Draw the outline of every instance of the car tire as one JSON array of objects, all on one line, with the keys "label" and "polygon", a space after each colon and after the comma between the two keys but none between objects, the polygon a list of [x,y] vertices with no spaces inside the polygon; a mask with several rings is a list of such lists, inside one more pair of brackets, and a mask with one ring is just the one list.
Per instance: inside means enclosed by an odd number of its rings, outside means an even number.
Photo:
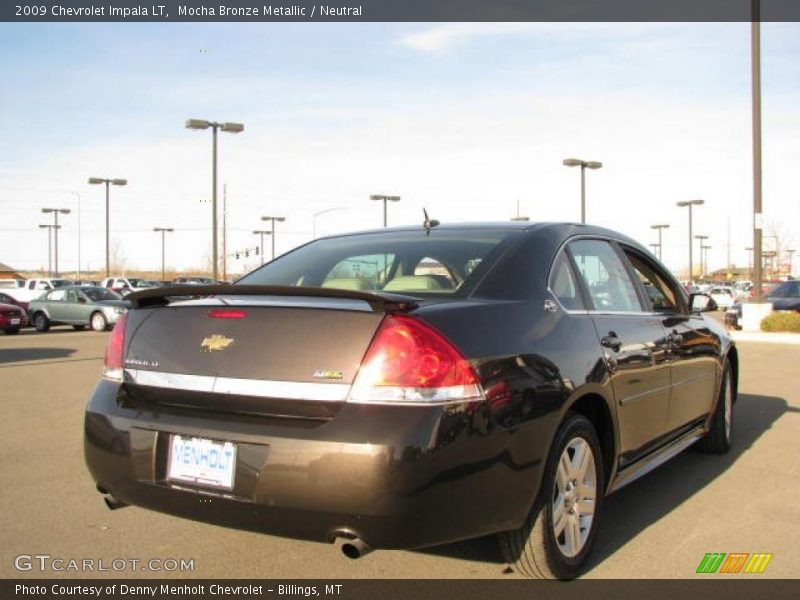
[{"label": "car tire", "polygon": [[20,329],[19,327],[12,327],[14,328],[10,328],[4,329],[5,334],[8,335],[15,335],[19,333]]},{"label": "car tire", "polygon": [[50,328],[50,320],[44,313],[40,312],[34,315],[34,325],[35,329],[39,332],[47,332]]},{"label": "car tire", "polygon": [[[579,574],[591,550],[601,514],[604,500],[605,477],[601,449],[597,434],[591,422],[581,414],[569,413],[557,431],[546,465],[540,490],[526,521],[519,529],[499,533],[499,542],[506,562],[524,576],[541,579],[573,579]],[[583,457],[588,449],[592,453],[587,462],[580,463],[579,453]],[[574,485],[580,479],[584,485]],[[593,479],[593,491],[590,484]]]},{"label": "car tire", "polygon": [[710,429],[702,439],[698,442],[697,446],[700,451],[713,454],[723,454],[729,451],[731,446],[733,418],[733,407],[735,398],[733,380],[731,374],[730,364],[726,361],[723,371],[722,381],[719,394],[711,421]]},{"label": "car tire", "polygon": [[98,311],[93,313],[90,318],[90,322],[91,328],[95,331],[106,331],[108,327],[108,322],[106,318],[103,313]]},{"label": "car tire", "polygon": [[84,331],[86,327],[85,325],[72,325],[73,329],[77,331]]}]

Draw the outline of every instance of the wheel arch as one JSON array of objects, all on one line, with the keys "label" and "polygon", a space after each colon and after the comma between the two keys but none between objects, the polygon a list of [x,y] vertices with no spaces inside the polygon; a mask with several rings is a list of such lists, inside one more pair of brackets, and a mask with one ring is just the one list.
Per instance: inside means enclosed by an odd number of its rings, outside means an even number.
[{"label": "wheel arch", "polygon": [[600,441],[603,459],[605,486],[607,488],[613,474],[612,472],[616,463],[617,439],[618,441],[617,425],[608,400],[602,395],[594,391],[588,391],[577,396],[567,407],[561,423],[569,412],[576,412],[587,418],[592,424]]},{"label": "wheel arch", "polygon": [[738,397],[739,362],[738,351],[735,345],[732,342],[726,355],[726,359],[730,365],[733,388],[734,403]]}]

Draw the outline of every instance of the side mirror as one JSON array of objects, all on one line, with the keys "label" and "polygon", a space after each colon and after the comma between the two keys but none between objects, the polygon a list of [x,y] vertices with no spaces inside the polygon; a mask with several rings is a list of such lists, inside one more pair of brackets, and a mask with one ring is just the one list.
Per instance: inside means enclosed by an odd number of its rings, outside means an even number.
[{"label": "side mirror", "polygon": [[80,303],[82,304],[87,302],[87,300],[85,297],[79,296],[77,299],[78,303]]},{"label": "side mirror", "polygon": [[690,308],[692,312],[708,312],[717,310],[718,306],[710,295],[702,293],[694,293],[690,295]]}]

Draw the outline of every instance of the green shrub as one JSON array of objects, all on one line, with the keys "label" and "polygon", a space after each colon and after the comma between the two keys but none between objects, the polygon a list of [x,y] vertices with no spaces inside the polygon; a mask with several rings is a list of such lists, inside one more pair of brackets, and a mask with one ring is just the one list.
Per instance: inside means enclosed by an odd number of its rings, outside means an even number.
[{"label": "green shrub", "polygon": [[766,317],[761,322],[761,330],[767,332],[789,332],[800,333],[800,312],[779,311],[773,313]]}]

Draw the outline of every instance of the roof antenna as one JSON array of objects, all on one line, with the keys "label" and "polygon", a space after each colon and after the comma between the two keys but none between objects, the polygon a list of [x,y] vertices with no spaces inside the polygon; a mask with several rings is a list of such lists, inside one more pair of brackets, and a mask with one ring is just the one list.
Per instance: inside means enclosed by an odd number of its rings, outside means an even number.
[{"label": "roof antenna", "polygon": [[430,230],[441,223],[437,220],[433,219],[433,220],[429,218],[427,211],[424,207],[423,211],[425,219],[423,223],[423,227],[426,231],[428,236],[430,234]]}]

